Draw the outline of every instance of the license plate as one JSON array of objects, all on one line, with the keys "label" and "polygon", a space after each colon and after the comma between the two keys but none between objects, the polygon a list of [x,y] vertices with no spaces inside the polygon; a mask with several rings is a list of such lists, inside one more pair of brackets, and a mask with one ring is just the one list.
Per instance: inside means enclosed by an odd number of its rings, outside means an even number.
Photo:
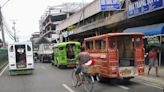
[{"label": "license plate", "polygon": [[26,66],[23,64],[21,64],[16,67],[20,68],[24,68]]},{"label": "license plate", "polygon": [[125,70],[121,70],[121,72],[120,72],[122,76],[127,76],[131,75],[131,69],[123,69]]},{"label": "license plate", "polygon": [[134,71],[135,73],[134,68],[135,67],[120,67],[119,69],[119,73],[120,77],[125,77],[134,76]]}]

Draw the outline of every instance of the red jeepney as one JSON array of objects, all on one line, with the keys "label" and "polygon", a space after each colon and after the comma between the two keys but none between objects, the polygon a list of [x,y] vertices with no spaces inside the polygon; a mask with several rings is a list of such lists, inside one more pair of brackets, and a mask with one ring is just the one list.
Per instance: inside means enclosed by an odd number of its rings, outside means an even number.
[{"label": "red jeepney", "polygon": [[95,62],[96,65],[99,65],[100,70],[99,75],[100,80],[102,80],[105,78],[121,78],[129,80],[130,79],[136,77],[134,76],[143,75],[144,73],[144,49],[143,34],[141,33],[110,33],[102,35],[101,35],[84,39],[84,44],[86,51],[87,51],[91,54],[90,55]]}]

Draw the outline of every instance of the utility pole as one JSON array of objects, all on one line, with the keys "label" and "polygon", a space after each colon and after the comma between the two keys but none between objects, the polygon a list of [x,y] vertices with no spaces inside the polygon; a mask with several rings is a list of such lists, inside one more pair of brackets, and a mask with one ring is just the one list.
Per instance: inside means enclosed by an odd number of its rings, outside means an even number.
[{"label": "utility pole", "polygon": [[13,22],[13,27],[12,28],[14,32],[14,39],[16,43],[17,41],[16,32],[15,25],[16,23],[14,19]]},{"label": "utility pole", "polygon": [[1,29],[2,33],[1,31],[2,35],[3,47],[7,46],[6,45],[4,32],[3,26],[3,22],[2,9],[10,0],[8,0],[2,5],[0,5],[0,25]]},{"label": "utility pole", "polygon": [[4,34],[3,23],[2,12],[1,11],[2,7],[0,7],[0,24],[2,36],[3,46],[5,46],[5,38]]}]

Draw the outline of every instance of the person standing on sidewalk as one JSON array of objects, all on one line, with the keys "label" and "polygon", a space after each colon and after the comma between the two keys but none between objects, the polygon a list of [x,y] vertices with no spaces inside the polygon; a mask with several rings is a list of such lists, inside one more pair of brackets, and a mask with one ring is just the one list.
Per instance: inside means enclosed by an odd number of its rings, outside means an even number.
[{"label": "person standing on sidewalk", "polygon": [[158,72],[158,61],[157,56],[158,52],[157,48],[153,48],[149,51],[148,55],[149,59],[149,63],[148,76],[150,73],[150,71],[152,67],[155,67],[156,76],[159,77]]}]

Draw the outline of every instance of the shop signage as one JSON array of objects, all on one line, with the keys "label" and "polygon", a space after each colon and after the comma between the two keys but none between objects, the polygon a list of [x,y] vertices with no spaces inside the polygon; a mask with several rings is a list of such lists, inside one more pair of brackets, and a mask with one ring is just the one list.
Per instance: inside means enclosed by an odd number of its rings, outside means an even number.
[{"label": "shop signage", "polygon": [[100,5],[101,11],[115,10],[120,10],[121,8],[120,0],[100,0]]},{"label": "shop signage", "polygon": [[64,32],[62,32],[63,37],[68,37],[68,32],[66,31]]},{"label": "shop signage", "polygon": [[153,43],[158,44],[160,43],[159,37],[150,37],[152,38],[147,38],[148,44],[155,44]]},{"label": "shop signage", "polygon": [[150,12],[161,9],[162,8],[164,8],[164,0],[138,0],[134,2],[131,2],[131,0],[126,0],[127,12],[129,13],[127,13],[129,18],[132,17],[144,14]]}]

